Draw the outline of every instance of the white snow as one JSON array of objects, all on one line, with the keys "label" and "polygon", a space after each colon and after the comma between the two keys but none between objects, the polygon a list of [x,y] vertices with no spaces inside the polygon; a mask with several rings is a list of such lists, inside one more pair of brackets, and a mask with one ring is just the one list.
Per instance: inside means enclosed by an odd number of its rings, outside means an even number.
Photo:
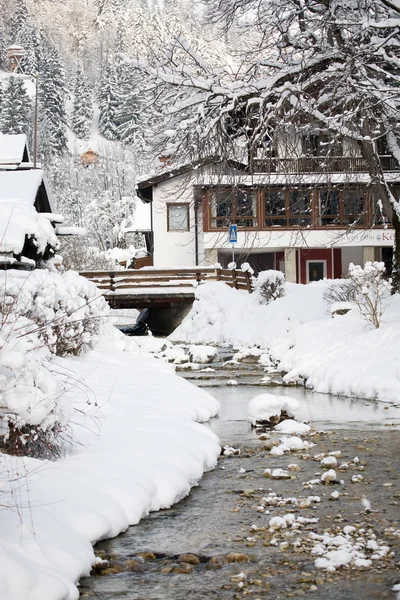
[{"label": "white snow", "polygon": [[304,435],[308,433],[311,429],[309,425],[297,421],[292,419],[286,419],[273,428],[277,431],[289,435]]},{"label": "white snow", "polygon": [[216,347],[197,345],[193,345],[189,347],[189,357],[192,362],[204,364],[212,362],[215,357],[216,357],[218,352]]},{"label": "white snow", "polygon": [[398,357],[400,353],[400,337],[398,333],[398,317],[400,310],[400,295],[395,295],[387,299],[388,304],[378,330],[369,324],[356,309],[332,319],[322,298],[324,292],[331,282],[324,281],[307,285],[286,283],[286,295],[265,306],[257,305],[253,297],[245,291],[232,289],[220,282],[199,286],[196,291],[196,300],[191,311],[169,339],[176,340],[225,345],[258,347],[269,351],[271,358],[278,363],[278,370],[286,372],[284,382],[295,382],[302,378],[307,387],[318,392],[373,399],[397,403],[400,396],[400,380],[398,372]]},{"label": "white snow", "polygon": [[286,452],[292,452],[301,451],[312,447],[316,444],[302,440],[299,436],[283,436],[280,440],[279,446],[272,448],[271,453],[273,455],[281,455]]},{"label": "white snow", "polygon": [[325,468],[329,469],[337,466],[337,459],[333,456],[329,456],[324,458],[323,458],[320,463],[323,468]]},{"label": "white snow", "polygon": [[[7,271],[2,276],[8,294],[1,294],[8,306],[15,306],[15,319],[2,325],[0,340],[0,372],[3,382],[22,375],[16,386],[1,390],[2,406],[6,405],[27,422],[53,424],[65,416],[72,426],[65,444],[65,458],[55,461],[16,457],[0,454],[1,509],[0,514],[0,598],[7,600],[76,600],[79,594],[75,584],[83,574],[88,574],[95,559],[91,543],[115,535],[138,522],[151,511],[167,508],[187,495],[206,470],[215,467],[220,451],[219,439],[202,424],[218,413],[219,404],[211,395],[175,375],[174,368],[163,361],[141,355],[140,344],[116,330],[105,320],[94,349],[79,356],[59,357],[49,352],[56,339],[51,337],[51,322],[63,323],[54,312],[62,305],[66,321],[77,309],[87,311],[91,305],[99,316],[106,307],[102,298],[95,302],[91,296],[99,296],[95,286],[75,273],[61,275],[45,271],[26,273]],[[44,329],[29,319],[29,314],[36,319],[41,313]],[[49,346],[44,345],[39,336],[43,330],[49,337]],[[78,288],[92,300],[81,304]],[[149,347],[151,338],[147,338],[142,347]],[[84,329],[80,334],[88,342]],[[162,348],[161,341],[152,342]],[[67,326],[73,329],[73,319]]]},{"label": "white snow", "polygon": [[334,469],[329,469],[329,470],[322,474],[321,477],[321,481],[326,484],[332,483],[332,482],[336,481],[336,473]]},{"label": "white snow", "polygon": [[26,134],[12,134],[14,135],[0,134],[0,165],[19,165],[22,161],[25,147],[27,144]]},{"label": "white snow", "polygon": [[33,206],[38,189],[43,179],[43,171],[40,169],[29,169],[31,170],[5,171],[0,171],[0,202],[7,201],[17,201],[17,202],[27,206]]},{"label": "white snow", "polygon": [[151,231],[151,203],[145,203],[138,199],[135,206],[135,212],[132,220],[132,224],[126,228],[126,232],[146,232]]},{"label": "white snow", "polygon": [[279,417],[284,410],[290,417],[295,417],[300,405],[299,402],[291,398],[283,396],[277,396],[269,393],[265,393],[257,396],[250,401],[248,407],[248,418],[254,427],[260,421],[268,421],[273,417]]},{"label": "white snow", "polygon": [[54,229],[46,216],[42,217],[35,209],[34,204],[38,189],[43,179],[43,170],[29,170],[25,171],[0,171],[0,252],[20,254],[23,248],[26,236],[34,236],[39,252],[43,252],[49,244],[56,248],[58,244]]}]

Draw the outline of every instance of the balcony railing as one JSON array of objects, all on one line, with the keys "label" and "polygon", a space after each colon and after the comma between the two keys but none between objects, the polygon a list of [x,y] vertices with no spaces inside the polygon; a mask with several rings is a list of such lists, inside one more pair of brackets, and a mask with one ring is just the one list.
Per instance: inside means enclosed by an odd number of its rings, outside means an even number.
[{"label": "balcony railing", "polygon": [[[361,157],[339,157],[331,156],[327,157],[318,156],[314,157],[284,158],[255,159],[253,162],[253,173],[291,173],[295,174],[310,173],[343,173],[368,172],[368,168],[365,160]],[[380,156],[382,167],[384,171],[400,171],[400,166],[396,159],[392,156],[388,155]]]}]

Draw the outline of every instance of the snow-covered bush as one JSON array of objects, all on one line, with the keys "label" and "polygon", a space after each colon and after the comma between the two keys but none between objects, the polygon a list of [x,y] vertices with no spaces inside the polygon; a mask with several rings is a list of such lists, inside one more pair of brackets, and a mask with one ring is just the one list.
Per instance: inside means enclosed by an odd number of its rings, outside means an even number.
[{"label": "snow-covered bush", "polygon": [[17,302],[12,305],[8,304],[2,312],[2,322],[0,328],[0,450],[15,455],[24,455],[40,458],[52,458],[60,456],[64,439],[70,435],[65,412],[61,406],[62,387],[51,371],[49,359],[52,355],[39,337],[35,323],[18,315],[16,310]]},{"label": "snow-covered bush", "polygon": [[285,279],[284,275],[281,271],[271,270],[263,271],[258,274],[257,278],[253,278],[253,286],[254,296],[259,304],[268,304],[272,301],[285,295]]},{"label": "snow-covered bush", "polygon": [[389,298],[391,287],[391,281],[385,278],[385,266],[383,262],[373,262],[367,261],[363,269],[361,266],[350,263],[349,268],[349,278],[354,288],[354,301],[361,313],[374,327],[379,328],[380,324],[380,320],[385,308],[385,300]]},{"label": "snow-covered bush", "polygon": [[59,273],[46,270],[37,270],[32,272],[9,271],[0,273],[1,312],[0,331],[0,450],[16,455],[24,455],[40,458],[56,458],[62,454],[65,444],[70,441],[69,414],[69,404],[65,401],[66,390],[70,385],[67,373],[64,377],[58,369],[54,374],[53,355],[77,354],[92,347],[101,333],[103,319],[109,312],[108,306],[94,285],[73,272]]},{"label": "snow-covered bush", "polygon": [[331,284],[326,290],[323,295],[323,299],[329,307],[336,303],[351,303],[355,302],[356,288],[353,280],[349,278],[349,279],[338,280]]},{"label": "snow-covered bush", "polygon": [[68,271],[62,274],[45,270],[37,270],[27,274],[16,270],[10,277],[5,273],[0,274],[0,292],[3,303],[3,314],[13,313],[19,317],[26,317],[34,324],[32,331],[37,332],[39,338],[52,354],[63,356],[70,354],[77,355],[91,348],[96,341],[100,333],[104,319],[109,313],[109,307],[94,284],[79,276],[76,272]]}]

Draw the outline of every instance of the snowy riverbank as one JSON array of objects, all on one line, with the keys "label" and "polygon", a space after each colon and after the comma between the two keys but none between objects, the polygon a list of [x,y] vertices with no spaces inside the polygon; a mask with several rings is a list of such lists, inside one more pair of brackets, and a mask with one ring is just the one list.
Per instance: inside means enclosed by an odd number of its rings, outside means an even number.
[{"label": "snowy riverbank", "polygon": [[308,285],[286,284],[287,294],[265,306],[257,304],[253,296],[218,283],[211,284],[197,288],[197,299],[192,310],[170,339],[176,341],[230,345],[241,348],[257,345],[268,350],[274,360],[279,361],[279,368],[287,372],[285,380],[289,382],[303,377],[307,386],[319,392],[378,399],[385,402],[398,402],[400,397],[400,375],[398,365],[398,358],[400,351],[400,337],[398,333],[398,325],[400,313],[400,296],[390,297],[379,329],[375,329],[355,309],[345,315],[332,318],[323,299],[323,294],[330,282],[325,281]]},{"label": "snowy riverbank", "polygon": [[65,458],[54,462],[0,455],[0,599],[5,600],[71,600],[79,597],[75,584],[83,574],[89,574],[94,558],[92,544],[100,539],[116,535],[152,511],[169,506],[187,495],[205,471],[215,466],[220,449],[216,436],[198,422],[206,421],[218,412],[219,403],[208,394],[176,376],[172,367],[156,359],[140,357],[124,351],[130,344],[118,334],[113,339],[104,340],[101,346],[82,357],[54,360],[54,368],[60,376],[69,377],[68,398],[73,407],[73,434],[77,442],[72,453]]}]

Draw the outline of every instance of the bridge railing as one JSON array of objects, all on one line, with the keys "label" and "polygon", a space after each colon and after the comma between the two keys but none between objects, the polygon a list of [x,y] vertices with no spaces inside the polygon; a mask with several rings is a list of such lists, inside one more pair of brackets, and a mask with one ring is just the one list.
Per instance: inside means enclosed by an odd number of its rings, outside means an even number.
[{"label": "bridge railing", "polygon": [[152,288],[153,291],[164,288],[194,287],[201,283],[209,281],[222,281],[231,287],[252,292],[251,277],[249,273],[240,270],[216,269],[212,267],[178,268],[170,268],[160,269],[148,267],[142,269],[115,271],[84,271],[79,274],[91,281],[101,290],[109,291],[126,290],[136,290]]}]

